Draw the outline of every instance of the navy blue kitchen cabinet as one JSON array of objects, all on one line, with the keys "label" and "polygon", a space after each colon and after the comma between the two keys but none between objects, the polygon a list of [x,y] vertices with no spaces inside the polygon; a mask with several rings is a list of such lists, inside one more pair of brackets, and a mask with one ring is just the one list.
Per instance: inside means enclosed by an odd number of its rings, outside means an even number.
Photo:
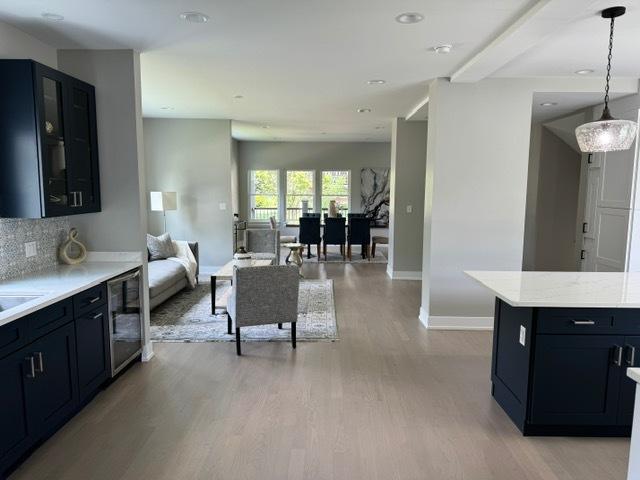
[{"label": "navy blue kitchen cabinet", "polygon": [[0,89],[4,109],[0,117],[0,170],[3,174],[0,178],[0,217],[39,218],[95,212],[100,211],[100,194],[97,131],[94,87],[63,73],[30,60],[0,60]]},{"label": "navy blue kitchen cabinet", "polygon": [[84,406],[110,379],[111,373],[108,307],[105,296],[106,285],[102,284],[61,301],[0,327],[0,453],[0,478],[36,446],[51,435]]},{"label": "navy blue kitchen cabinet", "polygon": [[496,298],[492,368],[492,394],[519,429],[526,435],[623,436],[630,436],[635,395],[635,383],[626,377],[626,368],[638,365],[636,351],[640,352],[640,309],[513,307]]}]

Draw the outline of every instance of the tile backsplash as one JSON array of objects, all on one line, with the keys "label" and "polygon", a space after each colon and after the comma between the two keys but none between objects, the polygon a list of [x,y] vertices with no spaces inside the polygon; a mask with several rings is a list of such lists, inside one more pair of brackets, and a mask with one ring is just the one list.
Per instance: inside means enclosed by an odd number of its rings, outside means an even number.
[{"label": "tile backsplash", "polygon": [[[45,219],[14,219],[0,218],[0,280],[25,274],[49,267],[58,264],[57,255],[57,248],[66,238],[70,225],[69,217],[58,217]],[[37,242],[37,254],[32,257],[26,258],[25,242]]]}]

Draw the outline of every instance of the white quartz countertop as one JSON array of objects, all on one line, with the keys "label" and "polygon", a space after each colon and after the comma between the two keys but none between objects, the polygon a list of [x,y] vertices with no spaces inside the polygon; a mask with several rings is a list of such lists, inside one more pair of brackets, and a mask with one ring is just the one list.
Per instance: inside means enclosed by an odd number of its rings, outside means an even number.
[{"label": "white quartz countertop", "polygon": [[0,282],[0,296],[19,295],[27,296],[40,295],[32,300],[12,308],[0,312],[0,327],[10,322],[62,300],[140,266],[140,262],[88,262],[78,265],[61,265],[23,276],[5,280]]},{"label": "white quartz countertop", "polygon": [[532,272],[510,271],[466,271],[465,273],[493,292],[496,296],[515,307],[556,307],[579,308],[640,308],[640,272]]},{"label": "white quartz countertop", "polygon": [[640,368],[628,368],[626,373],[628,377],[635,381],[636,383],[640,383]]}]

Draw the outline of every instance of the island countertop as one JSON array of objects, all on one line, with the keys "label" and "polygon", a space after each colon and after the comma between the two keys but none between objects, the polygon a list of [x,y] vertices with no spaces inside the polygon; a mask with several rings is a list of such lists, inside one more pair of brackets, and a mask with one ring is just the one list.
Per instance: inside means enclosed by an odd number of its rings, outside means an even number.
[{"label": "island countertop", "polygon": [[22,276],[5,280],[0,282],[0,296],[20,295],[29,296],[36,296],[34,299],[12,308],[0,312],[0,327],[13,321],[78,293],[140,266],[141,262],[87,262],[79,265],[60,265]]},{"label": "island countertop", "polygon": [[640,272],[533,272],[511,271],[465,271],[466,274],[490,290],[499,298],[514,307],[552,307],[575,308],[640,308]]}]

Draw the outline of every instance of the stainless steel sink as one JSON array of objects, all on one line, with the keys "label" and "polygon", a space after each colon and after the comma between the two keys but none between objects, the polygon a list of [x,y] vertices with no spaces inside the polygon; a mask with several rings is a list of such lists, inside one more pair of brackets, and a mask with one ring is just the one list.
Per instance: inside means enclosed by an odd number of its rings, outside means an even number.
[{"label": "stainless steel sink", "polygon": [[38,298],[43,295],[0,295],[0,312],[2,312]]}]

